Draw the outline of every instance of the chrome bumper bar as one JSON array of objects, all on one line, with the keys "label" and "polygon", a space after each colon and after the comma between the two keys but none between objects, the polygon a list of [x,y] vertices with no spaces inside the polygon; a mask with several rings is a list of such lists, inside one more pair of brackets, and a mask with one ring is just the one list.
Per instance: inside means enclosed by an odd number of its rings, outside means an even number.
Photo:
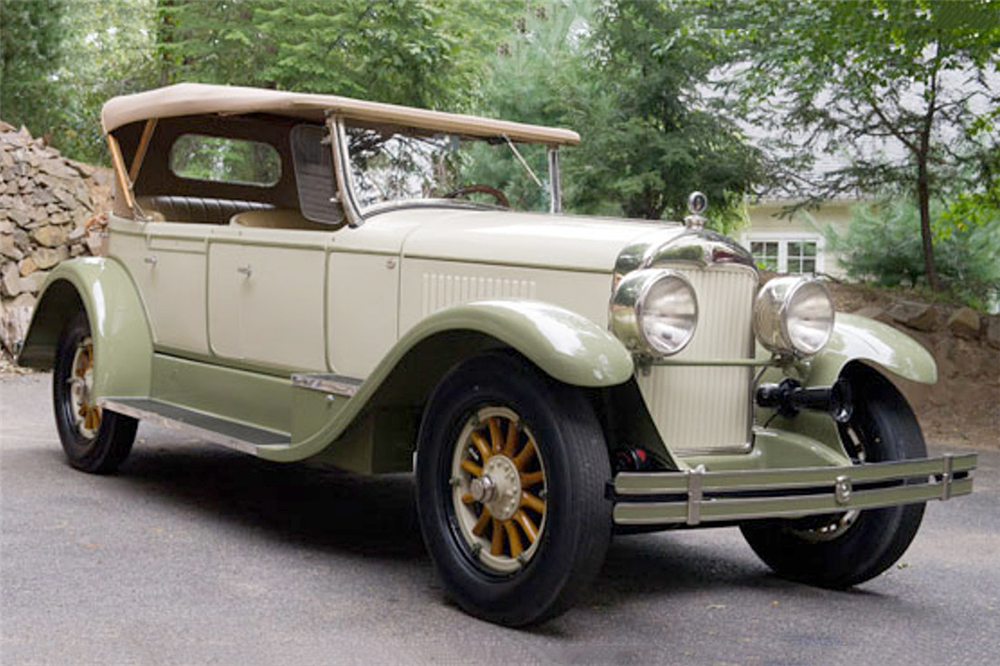
[{"label": "chrome bumper bar", "polygon": [[694,525],[770,518],[791,518],[946,499],[972,492],[973,480],[969,474],[977,466],[976,454],[950,455],[940,457],[835,467],[708,472],[702,467],[682,472],[622,472],[614,477],[614,522],[618,525]]}]

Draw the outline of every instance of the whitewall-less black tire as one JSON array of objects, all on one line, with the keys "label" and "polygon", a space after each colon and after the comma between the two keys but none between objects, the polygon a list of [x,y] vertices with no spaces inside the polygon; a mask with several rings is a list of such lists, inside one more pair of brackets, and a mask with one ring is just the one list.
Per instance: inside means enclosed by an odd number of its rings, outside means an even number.
[{"label": "whitewall-less black tire", "polygon": [[602,431],[590,405],[582,391],[550,380],[519,355],[497,352],[470,359],[453,368],[434,391],[424,414],[419,437],[416,476],[421,533],[449,597],[470,614],[504,625],[519,626],[541,622],[567,610],[601,568],[612,532],[611,503],[605,496],[605,486],[610,478],[610,463]]}]

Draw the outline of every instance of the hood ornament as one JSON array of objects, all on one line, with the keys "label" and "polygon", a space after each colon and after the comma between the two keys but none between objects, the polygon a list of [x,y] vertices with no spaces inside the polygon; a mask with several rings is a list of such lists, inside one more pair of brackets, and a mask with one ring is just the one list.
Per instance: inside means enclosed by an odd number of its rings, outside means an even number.
[{"label": "hood ornament", "polygon": [[689,228],[696,229],[703,229],[707,221],[703,214],[707,208],[708,204],[706,195],[699,191],[695,191],[690,194],[688,198],[688,208],[691,214],[684,217],[684,224]]}]

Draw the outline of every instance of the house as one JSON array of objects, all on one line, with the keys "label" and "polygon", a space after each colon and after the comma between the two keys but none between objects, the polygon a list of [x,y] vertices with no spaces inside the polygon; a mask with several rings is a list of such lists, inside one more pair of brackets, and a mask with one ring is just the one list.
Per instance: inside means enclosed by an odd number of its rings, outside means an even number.
[{"label": "house", "polygon": [[823,230],[828,225],[832,225],[841,233],[845,233],[850,222],[852,209],[859,201],[854,198],[844,198],[825,201],[817,208],[788,213],[786,209],[795,203],[785,198],[762,199],[749,206],[749,224],[738,235],[739,242],[751,251],[760,268],[781,273],[798,274],[826,274],[842,278],[846,273],[838,264],[837,255],[827,249]]}]

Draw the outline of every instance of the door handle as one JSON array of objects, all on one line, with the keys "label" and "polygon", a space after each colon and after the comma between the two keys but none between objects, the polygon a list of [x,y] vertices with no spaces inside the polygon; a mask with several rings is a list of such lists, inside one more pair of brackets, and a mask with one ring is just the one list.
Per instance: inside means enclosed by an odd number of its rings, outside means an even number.
[{"label": "door handle", "polygon": [[237,267],[236,272],[244,275],[245,279],[249,279],[252,274],[252,268],[250,264],[245,265]]},{"label": "door handle", "polygon": [[152,268],[156,267],[158,260],[157,255],[150,255],[144,257],[143,262],[148,265]]}]

